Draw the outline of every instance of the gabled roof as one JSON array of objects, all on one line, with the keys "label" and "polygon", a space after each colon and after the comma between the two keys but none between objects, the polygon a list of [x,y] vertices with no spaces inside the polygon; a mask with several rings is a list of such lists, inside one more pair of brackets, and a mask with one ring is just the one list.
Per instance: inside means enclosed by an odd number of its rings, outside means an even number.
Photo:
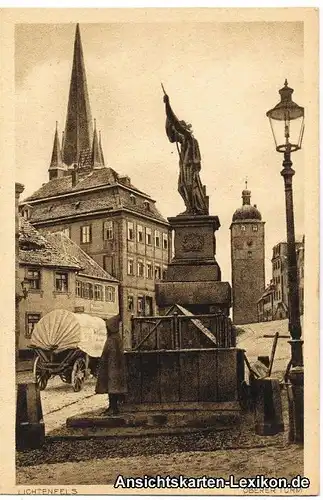
[{"label": "gabled roof", "polygon": [[30,223],[21,216],[19,216],[19,263],[29,265],[63,268],[78,271],[80,275],[85,275],[89,277],[103,279],[107,281],[118,282],[116,278],[113,277],[100,266],[77,245],[65,235],[59,231],[54,233],[37,231]]},{"label": "gabled roof", "polygon": [[91,277],[103,279],[115,282],[118,282],[118,280],[108,273],[87,254],[75,243],[69,238],[61,232],[47,232],[43,233],[51,245],[60,250],[61,254],[68,256],[75,259],[79,264],[81,269],[79,272],[80,275],[85,275]]},{"label": "gabled roof", "polygon": [[45,236],[41,234],[27,221],[23,217],[19,216],[19,263],[40,266],[62,267],[80,271],[81,266],[76,258],[67,254],[62,254],[61,249],[49,242]]}]

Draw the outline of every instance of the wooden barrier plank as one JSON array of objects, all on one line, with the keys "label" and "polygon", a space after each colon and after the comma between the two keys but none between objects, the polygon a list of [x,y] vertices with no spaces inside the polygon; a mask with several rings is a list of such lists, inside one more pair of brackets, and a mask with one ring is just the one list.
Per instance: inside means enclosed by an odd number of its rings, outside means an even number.
[{"label": "wooden barrier plank", "polygon": [[125,353],[126,364],[127,370],[127,380],[128,392],[126,398],[127,402],[132,403],[141,403],[141,353],[133,353],[129,354]]},{"label": "wooden barrier plank", "polygon": [[218,352],[217,358],[218,364],[217,362],[218,397],[218,401],[228,401],[237,399],[237,350],[233,348],[234,349],[219,349]]},{"label": "wooden barrier plank", "polygon": [[180,353],[180,401],[198,401],[199,391],[199,352],[192,352],[192,354],[188,351],[184,353]]},{"label": "wooden barrier plank", "polygon": [[218,394],[217,393],[217,352],[211,351],[201,351],[199,354],[199,402],[213,402],[217,401]]},{"label": "wooden barrier plank", "polygon": [[159,357],[160,375],[160,391],[161,403],[176,402],[180,401],[180,382],[179,359],[179,352],[174,351],[172,352],[161,352]]},{"label": "wooden barrier plank", "polygon": [[160,401],[160,388],[159,365],[159,352],[152,352],[150,353],[141,354],[141,399],[143,403],[156,403]]}]

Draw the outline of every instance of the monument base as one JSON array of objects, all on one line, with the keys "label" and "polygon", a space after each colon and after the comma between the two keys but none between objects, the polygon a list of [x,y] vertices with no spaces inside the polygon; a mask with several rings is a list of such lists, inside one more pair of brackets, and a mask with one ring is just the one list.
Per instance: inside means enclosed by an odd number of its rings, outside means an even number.
[{"label": "monument base", "polygon": [[207,215],[179,215],[168,219],[174,232],[174,257],[167,270],[164,280],[155,285],[156,299],[160,314],[165,313],[169,307],[175,304],[181,305],[194,314],[204,314],[221,312],[228,316],[231,303],[231,288],[228,282],[221,282],[221,270],[215,258],[216,244],[215,232],[220,226],[219,217]]},{"label": "monument base", "polygon": [[228,316],[231,298],[231,288],[228,282],[212,281],[174,281],[170,282],[155,283],[156,303],[157,303],[161,314],[171,306],[175,304],[180,304],[194,314],[204,314],[222,312]]}]

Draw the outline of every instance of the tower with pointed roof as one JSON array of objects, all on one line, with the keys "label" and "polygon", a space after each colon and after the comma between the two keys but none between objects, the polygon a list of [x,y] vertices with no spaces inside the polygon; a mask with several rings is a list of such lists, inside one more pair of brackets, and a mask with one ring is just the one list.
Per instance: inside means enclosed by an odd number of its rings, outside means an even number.
[{"label": "tower with pointed roof", "polygon": [[[106,271],[120,281],[119,294],[120,313],[122,321],[124,348],[130,348],[132,344],[132,317],[145,315],[150,316],[157,312],[155,293],[155,282],[164,277],[171,257],[171,230],[168,222],[159,212],[155,202],[149,194],[136,188],[127,174],[121,175],[105,164],[101,139],[101,132],[97,126],[96,120],[92,121],[86,78],[84,60],[79,26],[76,26],[73,62],[65,129],[62,133],[61,145],[57,123],[49,171],[49,181],[20,204],[20,210],[27,213],[29,221],[38,229],[52,232],[61,231],[68,235],[77,245]],[[86,286],[77,292],[91,308],[91,313],[100,316],[102,313],[95,297]],[[105,301],[111,300],[107,294]]]},{"label": "tower with pointed roof", "polygon": [[[80,175],[89,173],[94,169],[100,168],[104,167],[104,162],[101,141],[98,137],[95,124],[93,129],[93,124],[88,91],[83,51],[79,24],[77,24],[75,35],[73,60],[69,94],[65,129],[63,133],[62,148],[60,149],[57,131],[57,125],[54,139],[53,156],[55,151],[54,164],[52,159],[49,170],[49,180],[70,174],[76,164]],[[59,166],[55,164],[59,161]]]},{"label": "tower with pointed roof", "polygon": [[242,192],[242,205],[234,212],[230,228],[231,234],[231,258],[232,280],[233,314],[233,322],[238,325],[258,322],[257,302],[265,290],[265,259],[264,224],[261,214],[256,205],[251,205],[251,191],[248,189],[247,182],[245,188]]}]

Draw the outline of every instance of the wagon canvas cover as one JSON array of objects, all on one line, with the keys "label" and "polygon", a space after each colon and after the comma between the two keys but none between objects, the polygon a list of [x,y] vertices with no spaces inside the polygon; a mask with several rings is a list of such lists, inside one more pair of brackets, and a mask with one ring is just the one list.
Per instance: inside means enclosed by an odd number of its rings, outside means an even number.
[{"label": "wagon canvas cover", "polygon": [[68,349],[78,348],[90,356],[95,357],[100,357],[107,337],[106,326],[103,318],[94,317],[83,313],[79,314],[60,309],[51,311],[47,314],[36,324],[32,334],[31,341],[32,346],[46,350],[55,348],[55,352],[59,352]]}]

